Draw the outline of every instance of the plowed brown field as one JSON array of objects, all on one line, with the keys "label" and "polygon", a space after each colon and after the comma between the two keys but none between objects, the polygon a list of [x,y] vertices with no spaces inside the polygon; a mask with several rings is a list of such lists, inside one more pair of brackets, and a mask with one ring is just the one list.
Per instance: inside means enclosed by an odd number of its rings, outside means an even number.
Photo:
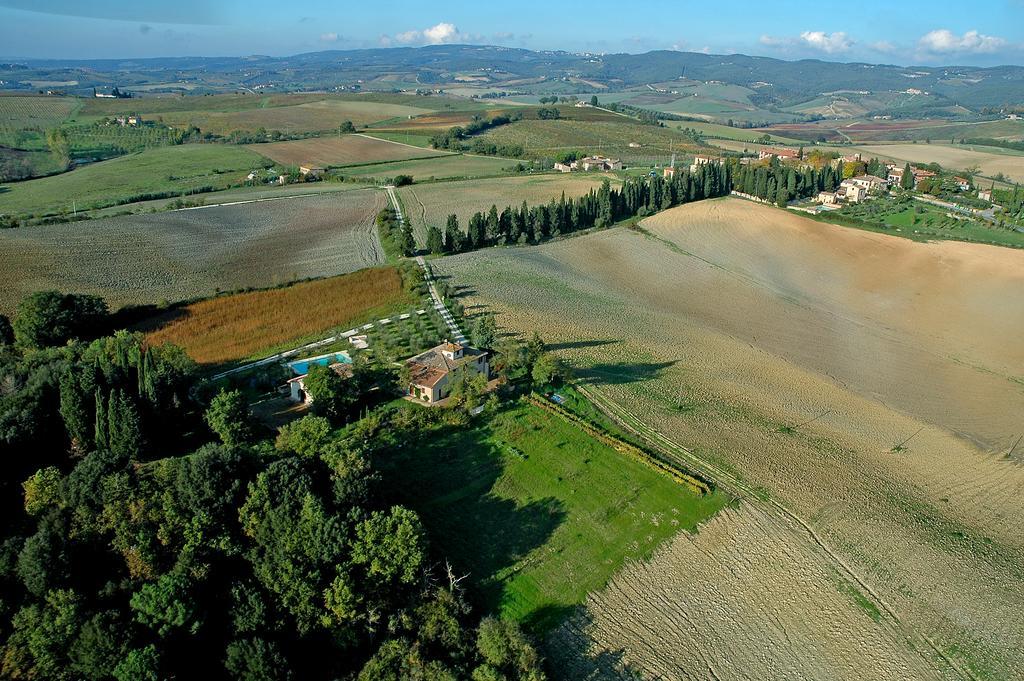
[{"label": "plowed brown field", "polygon": [[572,677],[614,678],[628,668],[659,678],[1022,678],[1024,652],[1024,451],[1006,454],[1024,427],[1024,252],[952,242],[926,244],[819,223],[775,209],[727,198],[675,208],[643,222],[650,235],[618,229],[529,249],[490,250],[439,260],[434,268],[473,290],[472,301],[495,308],[501,325],[525,334],[537,329],[575,367],[596,397],[663,442],[671,453],[745,495],[738,511],[718,517],[695,538],[680,537],[649,562],[626,569],[558,634],[562,641],[589,638],[588,655],[555,660]]}]

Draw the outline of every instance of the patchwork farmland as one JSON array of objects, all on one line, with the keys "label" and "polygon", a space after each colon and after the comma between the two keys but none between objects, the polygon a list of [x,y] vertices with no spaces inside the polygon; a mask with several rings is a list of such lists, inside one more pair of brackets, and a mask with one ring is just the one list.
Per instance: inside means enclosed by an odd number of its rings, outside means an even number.
[{"label": "patchwork farmland", "polygon": [[[654,126],[640,126],[624,118],[622,122],[554,120],[525,120],[491,129],[478,137],[483,140],[498,145],[521,145],[527,157],[549,159],[569,151],[579,151],[599,153],[621,159],[625,162],[636,164],[667,164],[673,151],[681,152],[697,149],[692,139],[676,130]],[[641,145],[634,148],[630,144]]]},{"label": "patchwork farmland", "polygon": [[8,314],[26,293],[48,289],[70,290],[103,295],[113,307],[206,297],[222,290],[271,286],[305,278],[327,276],[384,263],[372,218],[386,204],[382,193],[369,189],[356,189],[326,195],[178,211],[150,215],[107,218],[84,222],[0,230],[0,259],[6,264],[0,271],[0,310]]},{"label": "patchwork farmland", "polygon": [[253,151],[233,145],[180,145],[153,149],[89,165],[59,175],[0,185],[0,203],[5,211],[17,215],[58,215],[128,203],[162,195],[187,194],[226,188],[243,181],[250,170],[271,164],[268,160]]},{"label": "patchwork farmland", "polygon": [[400,143],[382,140],[358,134],[262,144],[249,145],[249,149],[279,163],[296,166],[315,167],[333,167],[405,160],[446,155],[446,152],[424,149]]},{"label": "patchwork farmland", "polygon": [[437,180],[489,177],[508,174],[517,162],[508,159],[493,157],[464,154],[446,154],[423,159],[354,166],[343,168],[341,174],[347,177],[385,179],[393,178],[397,175],[408,175],[418,182]]},{"label": "patchwork farmland", "polygon": [[[1024,334],[1024,316],[1016,302],[1024,285],[1024,254],[1011,249],[948,242],[922,243],[829,225],[733,198],[678,207],[643,221],[646,234],[621,228],[533,248],[482,251],[438,260],[433,267],[474,291],[465,302],[496,310],[499,324],[525,335],[538,331],[574,366],[593,398],[676,456],[745,496],[738,511],[719,516],[695,539],[679,537],[645,565],[628,567],[552,640],[551,652],[566,669],[584,671],[612,663],[653,674],[711,666],[719,678],[767,678],[823,668],[856,670],[864,659],[881,660],[871,677],[956,678],[969,672],[979,678],[1011,678],[1024,664],[1024,621],[1014,605],[1024,597],[1024,575],[1021,571],[1024,471],[1005,456],[1014,443],[1024,405],[1020,372],[1024,359],[1020,345],[1003,341]],[[564,659],[560,644],[590,641],[589,654]],[[665,615],[665,603],[693,603],[673,615]]]}]

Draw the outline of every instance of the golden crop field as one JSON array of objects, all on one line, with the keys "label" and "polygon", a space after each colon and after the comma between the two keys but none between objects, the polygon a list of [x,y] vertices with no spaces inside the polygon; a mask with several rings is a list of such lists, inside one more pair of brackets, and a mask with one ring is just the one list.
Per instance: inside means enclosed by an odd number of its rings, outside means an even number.
[{"label": "golden crop field", "polygon": [[220,296],[185,305],[149,322],[151,329],[146,333],[147,342],[156,345],[168,342],[180,346],[196,361],[202,364],[217,364],[245,359],[283,344],[298,342],[312,334],[322,333],[334,328],[346,329],[367,319],[369,314],[412,301],[404,290],[400,273],[393,267],[377,267],[330,278],[300,283],[285,287]]},{"label": "golden crop field", "polygon": [[1024,253],[1013,249],[952,242],[924,243],[830,225],[736,199],[721,199],[672,208],[642,222],[646,233],[619,228],[526,249],[492,249],[436,260],[434,270],[473,291],[464,303],[494,309],[500,326],[527,337],[537,330],[572,367],[594,399],[662,447],[663,452],[743,497],[738,509],[717,516],[695,536],[680,535],[647,563],[627,567],[550,641],[549,653],[560,668],[579,678],[603,663],[672,678],[676,670],[713,667],[719,679],[810,678],[828,668],[840,678],[1013,678],[1024,665],[1024,615],[1016,605],[1024,596],[1024,470],[1021,451],[1008,458],[1024,412],[1024,346],[1006,340],[1024,336]]},{"label": "golden crop field", "polygon": [[379,139],[357,134],[251,145],[247,148],[280,163],[298,166],[332,167],[379,162],[387,162],[447,155],[447,153]]}]

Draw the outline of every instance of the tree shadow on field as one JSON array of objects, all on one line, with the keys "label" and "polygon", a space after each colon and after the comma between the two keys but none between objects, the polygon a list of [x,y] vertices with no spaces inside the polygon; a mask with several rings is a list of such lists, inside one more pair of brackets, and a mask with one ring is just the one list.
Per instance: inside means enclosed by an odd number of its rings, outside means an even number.
[{"label": "tree shadow on field", "polygon": [[599,363],[576,370],[576,374],[583,383],[593,385],[619,385],[652,380],[660,377],[665,370],[677,364],[676,360],[667,362],[651,363]]},{"label": "tree shadow on field", "polygon": [[590,339],[592,340],[570,341],[559,343],[546,344],[547,349],[551,351],[597,347],[621,343],[622,341],[618,339]]},{"label": "tree shadow on field", "polygon": [[381,469],[391,484],[390,493],[395,501],[416,510],[426,525],[439,560],[450,560],[456,573],[469,575],[475,587],[470,590],[484,611],[496,611],[502,603],[506,582],[524,567],[522,562],[533,549],[543,546],[568,515],[561,500],[549,496],[524,502],[498,495],[496,485],[514,455],[524,456],[516,451],[509,454],[485,439],[486,433],[479,429],[434,431],[430,437],[391,453],[380,461]]},{"label": "tree shadow on field", "polygon": [[546,660],[546,666],[551,678],[591,681],[641,681],[644,677],[643,671],[624,660],[626,652],[624,648],[592,650],[594,621],[587,607],[577,607],[565,623],[545,638],[542,647]]}]

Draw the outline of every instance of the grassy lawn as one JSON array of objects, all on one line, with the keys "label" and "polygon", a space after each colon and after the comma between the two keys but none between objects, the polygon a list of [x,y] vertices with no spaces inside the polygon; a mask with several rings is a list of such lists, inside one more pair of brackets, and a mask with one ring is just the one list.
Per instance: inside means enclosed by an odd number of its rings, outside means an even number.
[{"label": "grassy lawn", "polygon": [[418,511],[439,543],[440,554],[450,558],[459,574],[468,572],[482,594],[483,606],[523,622],[539,634],[558,624],[590,592],[601,588],[626,561],[648,558],[657,546],[680,530],[692,531],[728,502],[719,492],[702,498],[663,475],[619,453],[562,418],[521,401],[472,428],[436,432],[433,437],[392,455],[381,463],[398,499]]},{"label": "grassy lawn", "polygon": [[69,213],[75,208],[82,210],[153,198],[160,194],[181,193],[220,189],[242,182],[249,170],[266,165],[270,162],[256,153],[235,145],[192,144],[159,148],[88,165],[60,175],[0,185],[0,205],[10,213],[41,215]]}]

